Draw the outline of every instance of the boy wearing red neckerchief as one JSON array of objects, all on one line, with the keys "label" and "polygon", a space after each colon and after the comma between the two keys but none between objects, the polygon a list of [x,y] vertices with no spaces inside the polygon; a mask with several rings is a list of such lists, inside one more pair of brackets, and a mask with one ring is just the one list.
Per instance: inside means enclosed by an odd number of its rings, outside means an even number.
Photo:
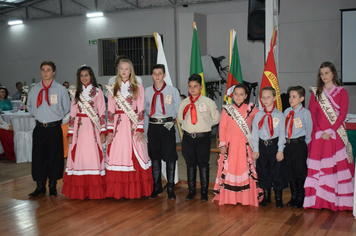
[{"label": "boy wearing red neckerchief", "polygon": [[33,115],[36,120],[36,126],[33,131],[32,166],[32,179],[37,182],[37,188],[28,196],[33,197],[46,193],[46,183],[48,177],[49,183],[50,196],[56,196],[57,192],[56,188],[57,180],[63,177],[64,162],[63,155],[63,140],[61,124],[64,117],[70,110],[70,100],[66,88],[55,81],[54,76],[56,72],[56,65],[51,61],[43,61],[40,67],[41,71],[42,81],[31,88],[29,93],[27,107],[30,114]]},{"label": "boy wearing red neckerchief", "polygon": [[176,196],[174,192],[174,182],[176,163],[178,156],[176,150],[176,138],[174,124],[174,120],[177,116],[179,105],[181,101],[178,90],[176,88],[165,83],[164,79],[166,75],[165,72],[165,66],[162,64],[155,64],[152,70],[153,85],[145,89],[145,111],[146,119],[148,122],[147,134],[148,142],[148,151],[152,164],[153,186],[153,190],[149,198],[154,198],[163,192],[161,177],[161,163],[162,159],[166,163],[167,189],[168,199],[176,199]]},{"label": "boy wearing red neckerchief", "polygon": [[261,98],[264,107],[265,108],[255,115],[252,125],[252,139],[254,148],[253,153],[253,157],[256,161],[256,169],[259,181],[259,185],[264,191],[264,197],[258,206],[265,206],[271,203],[271,188],[273,187],[275,193],[276,207],[279,208],[283,208],[282,193],[283,188],[286,187],[286,172],[283,159],[284,159],[283,152],[285,141],[285,115],[275,107],[276,93],[274,88],[267,86],[262,89]]},{"label": "boy wearing red neckerchief", "polygon": [[308,150],[307,145],[311,142],[312,125],[313,127],[310,111],[303,107],[302,103],[305,98],[305,89],[300,86],[295,86],[290,88],[289,102],[291,107],[285,110],[284,113],[286,117],[285,129],[286,145],[284,151],[288,176],[291,192],[291,199],[287,204],[287,206],[291,206],[295,208],[302,208],[305,195],[304,183],[307,176],[307,164]]},{"label": "boy wearing red neckerchief", "polygon": [[187,172],[189,192],[185,200],[192,200],[196,194],[196,178],[197,166],[199,167],[201,186],[201,201],[208,201],[209,171],[209,165],[211,141],[210,137],[211,127],[219,123],[220,118],[220,114],[214,101],[206,97],[201,94],[202,84],[202,80],[201,76],[197,74],[194,74],[188,78],[188,91],[190,96],[182,101],[179,107],[178,114],[178,119],[181,124],[182,122],[182,128],[184,132],[182,144],[182,153],[187,165]]}]

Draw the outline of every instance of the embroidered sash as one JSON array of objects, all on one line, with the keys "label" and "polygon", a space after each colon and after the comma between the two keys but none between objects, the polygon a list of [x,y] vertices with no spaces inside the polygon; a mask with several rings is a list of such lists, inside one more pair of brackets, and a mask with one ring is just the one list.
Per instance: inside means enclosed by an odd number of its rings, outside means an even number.
[{"label": "embroidered sash", "polygon": [[[331,103],[324,92],[322,92],[319,100],[317,100],[321,107],[324,113],[331,125],[335,123],[337,119],[337,115],[331,104]],[[337,132],[340,137],[345,145],[346,147],[348,157],[352,157],[352,147],[348,139],[346,131],[343,124],[338,128]],[[316,87],[310,87],[315,97],[317,97],[316,93],[317,89]]]},{"label": "embroidered sash", "polygon": [[115,101],[118,106],[122,109],[127,116],[133,123],[137,128],[139,122],[138,118],[138,114],[136,113],[132,107],[127,101],[121,93],[120,91],[117,91],[117,95],[115,97],[113,94],[114,85],[105,85],[106,88],[108,92],[112,97]]},{"label": "embroidered sash", "polygon": [[251,132],[249,127],[247,123],[239,111],[232,105],[223,105],[223,107],[227,113],[236,123],[239,127],[243,133],[248,142],[252,149],[253,151],[253,145],[251,137]]},{"label": "embroidered sash", "polygon": [[[101,129],[100,120],[96,112],[95,111],[88,102],[83,96],[84,95],[80,94],[80,99],[77,103],[85,113],[90,119],[98,130],[100,133]],[[70,89],[68,90],[72,98],[75,99],[75,95],[76,91]]]}]

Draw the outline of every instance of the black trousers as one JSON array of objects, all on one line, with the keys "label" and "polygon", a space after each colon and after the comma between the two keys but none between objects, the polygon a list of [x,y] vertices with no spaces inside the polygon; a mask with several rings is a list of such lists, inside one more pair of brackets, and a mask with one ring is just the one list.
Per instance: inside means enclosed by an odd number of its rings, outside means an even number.
[{"label": "black trousers", "polygon": [[163,160],[168,163],[175,162],[178,158],[176,149],[176,145],[175,128],[173,127],[169,130],[165,128],[163,124],[151,124],[150,122],[147,134],[148,142],[148,152],[151,160]]},{"label": "black trousers", "polygon": [[286,169],[285,165],[285,161],[283,160],[279,162],[276,159],[276,155],[278,151],[278,145],[277,143],[267,146],[266,147],[263,143],[259,143],[259,151],[260,155],[256,162],[256,170],[258,177],[259,183],[259,187],[266,189],[270,189],[273,187],[274,190],[281,190],[286,187],[287,187],[288,183]]},{"label": "black trousers", "polygon": [[188,167],[193,167],[197,166],[202,167],[209,167],[210,154],[211,142],[210,135],[207,135],[203,137],[197,138],[193,138],[189,136],[185,135],[183,136],[182,147],[182,154],[185,160]]},{"label": "black trousers", "polygon": [[307,162],[308,151],[307,144],[303,141],[304,142],[292,143],[286,143],[284,150],[284,156],[286,163],[288,178],[290,182],[296,182],[296,178],[306,179],[307,175],[307,165],[306,160]]},{"label": "black trousers", "polygon": [[57,180],[63,177],[64,166],[63,147],[63,140],[62,129],[60,125],[56,125],[58,126],[45,128],[46,127],[36,126],[33,132],[32,164],[32,176],[34,181],[46,181],[48,177],[51,180]]}]

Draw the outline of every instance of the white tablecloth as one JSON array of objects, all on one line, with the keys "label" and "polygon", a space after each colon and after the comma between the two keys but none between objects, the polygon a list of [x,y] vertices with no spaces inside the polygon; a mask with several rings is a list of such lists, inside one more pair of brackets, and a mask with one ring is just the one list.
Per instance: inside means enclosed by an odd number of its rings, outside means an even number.
[{"label": "white tablecloth", "polygon": [[36,124],[35,119],[27,112],[19,111],[15,113],[11,113],[10,111],[5,111],[4,114],[1,114],[3,120],[9,124],[13,125],[14,133],[14,149],[16,156],[16,163],[27,162],[31,162],[32,158],[32,136],[33,130]]}]

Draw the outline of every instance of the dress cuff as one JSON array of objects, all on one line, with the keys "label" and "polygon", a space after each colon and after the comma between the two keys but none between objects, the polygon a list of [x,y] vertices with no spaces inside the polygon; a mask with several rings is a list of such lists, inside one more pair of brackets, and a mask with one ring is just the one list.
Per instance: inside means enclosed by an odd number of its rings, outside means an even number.
[{"label": "dress cuff", "polygon": [[225,146],[226,148],[226,142],[224,141],[222,142],[220,142],[218,146],[218,148],[221,148]]},{"label": "dress cuff", "polygon": [[322,133],[325,131],[317,131],[315,134],[315,138],[318,139],[320,139],[322,135]]},{"label": "dress cuff", "polygon": [[334,130],[330,128],[324,131],[325,132],[328,134],[331,134],[331,138],[334,139],[336,139],[336,134]]},{"label": "dress cuff", "polygon": [[73,133],[69,133],[69,131],[66,137],[68,137],[66,138],[73,137]]},{"label": "dress cuff", "polygon": [[144,129],[142,128],[138,128],[137,127],[136,132],[140,132],[143,133],[144,131]]}]

